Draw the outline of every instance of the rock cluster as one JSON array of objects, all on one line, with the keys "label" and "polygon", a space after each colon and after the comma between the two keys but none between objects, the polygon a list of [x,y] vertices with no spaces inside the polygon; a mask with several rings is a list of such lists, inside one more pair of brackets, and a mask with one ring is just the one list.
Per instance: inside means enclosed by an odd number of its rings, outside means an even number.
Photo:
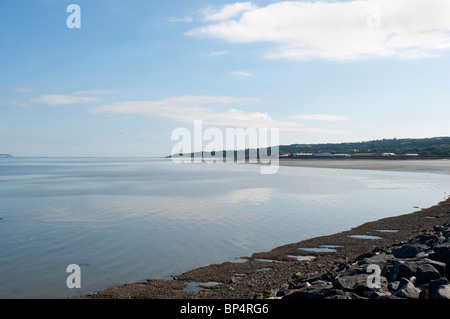
[{"label": "rock cluster", "polygon": [[417,237],[407,242],[401,242],[387,249],[358,256],[353,262],[337,270],[325,273],[312,275],[307,279],[301,274],[297,274],[289,285],[277,291],[277,298],[284,299],[415,299],[450,299],[450,222],[435,228],[431,231]]}]

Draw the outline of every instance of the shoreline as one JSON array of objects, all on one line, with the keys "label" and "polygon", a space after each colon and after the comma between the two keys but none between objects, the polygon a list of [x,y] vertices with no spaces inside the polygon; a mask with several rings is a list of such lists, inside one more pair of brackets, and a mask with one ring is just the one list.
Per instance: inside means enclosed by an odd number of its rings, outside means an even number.
[{"label": "shoreline", "polygon": [[279,159],[279,166],[296,167],[329,168],[334,169],[372,170],[389,171],[414,172],[419,173],[433,173],[450,175],[450,159],[367,159],[293,159],[288,158],[284,159]]},{"label": "shoreline", "polygon": [[[339,233],[307,239],[302,241],[281,246],[265,252],[258,252],[248,257],[241,257],[242,262],[228,262],[200,267],[176,276],[171,279],[150,279],[146,281],[126,284],[68,299],[252,299],[273,296],[280,288],[292,282],[293,278],[304,277],[335,270],[346,265],[361,255],[388,248],[400,242],[404,242],[429,231],[435,227],[450,222],[450,197],[432,207],[413,212],[409,214],[385,218],[367,223]],[[300,250],[304,248],[322,248],[329,247],[323,251],[316,251]],[[360,238],[349,237],[354,235],[366,237]]]}]

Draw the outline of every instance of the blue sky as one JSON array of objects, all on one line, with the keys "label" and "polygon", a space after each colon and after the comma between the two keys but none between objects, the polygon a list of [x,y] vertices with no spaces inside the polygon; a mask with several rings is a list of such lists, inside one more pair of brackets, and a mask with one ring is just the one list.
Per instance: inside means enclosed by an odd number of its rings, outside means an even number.
[{"label": "blue sky", "polygon": [[[376,139],[449,136],[450,100],[450,6],[446,0],[292,1],[193,1],[99,0],[93,1],[23,0],[0,2],[0,152],[21,156],[163,156],[169,154],[175,142],[171,140],[171,132],[178,127],[193,128],[193,120],[202,120],[206,126],[280,128],[280,144],[361,141]],[[68,29],[66,21],[70,14],[65,10],[72,2],[81,8],[81,29]]]}]

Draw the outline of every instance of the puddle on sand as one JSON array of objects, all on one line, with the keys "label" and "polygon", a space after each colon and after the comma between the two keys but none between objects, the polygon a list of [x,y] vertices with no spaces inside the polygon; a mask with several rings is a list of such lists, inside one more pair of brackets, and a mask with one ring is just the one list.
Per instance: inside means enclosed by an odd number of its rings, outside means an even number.
[{"label": "puddle on sand", "polygon": [[390,233],[394,233],[400,231],[398,230],[376,230],[379,232]]},{"label": "puddle on sand", "polygon": [[320,245],[320,247],[329,248],[341,248],[345,246],[337,245]]},{"label": "puddle on sand", "polygon": [[352,238],[361,239],[382,239],[381,237],[369,235],[351,235],[348,237]]},{"label": "puddle on sand", "polygon": [[317,257],[311,256],[304,256],[292,255],[288,255],[288,257],[295,258],[299,261],[310,261],[315,259]]},{"label": "puddle on sand", "polygon": [[[207,289],[206,287],[213,287],[218,285],[222,283],[218,282],[186,282],[187,286],[187,287],[184,288],[183,291],[190,292],[198,292],[202,290]],[[204,287],[200,287],[201,286],[202,286]]]},{"label": "puddle on sand", "polygon": [[332,249],[327,247],[321,247],[317,248],[298,248],[301,250],[313,252],[336,252],[336,249]]},{"label": "puddle on sand", "polygon": [[269,259],[254,259],[255,261],[266,262],[274,262],[278,263],[281,262],[281,261]]},{"label": "puddle on sand", "polygon": [[257,272],[264,271],[268,271],[273,269],[271,268],[259,268],[261,269],[256,269]]}]

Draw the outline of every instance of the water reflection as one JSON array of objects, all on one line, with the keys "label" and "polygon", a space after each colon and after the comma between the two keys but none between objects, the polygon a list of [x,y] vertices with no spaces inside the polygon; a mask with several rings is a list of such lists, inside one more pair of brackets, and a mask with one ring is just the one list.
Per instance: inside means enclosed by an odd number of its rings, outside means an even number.
[{"label": "water reflection", "polygon": [[0,277],[0,298],[61,298],[74,294],[65,287],[67,265],[74,263],[83,264],[83,293],[105,288],[116,284],[152,278],[166,278],[199,266],[227,261],[259,251],[269,250],[279,245],[346,230],[368,221],[411,212],[414,206],[427,207],[441,200],[443,192],[448,192],[450,185],[447,175],[427,174],[281,167],[278,175],[262,176],[257,165],[177,165],[165,160],[131,159],[30,159],[19,161],[1,161],[0,166],[0,243],[0,272],[8,275]]}]

